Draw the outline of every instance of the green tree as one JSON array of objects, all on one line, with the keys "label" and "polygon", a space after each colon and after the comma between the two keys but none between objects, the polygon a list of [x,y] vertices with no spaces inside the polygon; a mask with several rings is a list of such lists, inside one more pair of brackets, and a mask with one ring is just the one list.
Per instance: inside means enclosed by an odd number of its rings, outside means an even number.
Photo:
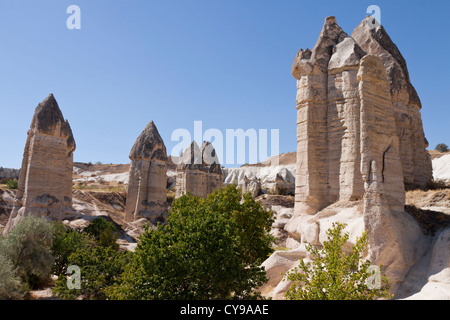
[{"label": "green tree", "polygon": [[75,230],[65,226],[60,222],[54,222],[54,233],[52,245],[52,253],[55,259],[52,270],[54,274],[59,276],[65,272],[69,264],[69,256],[77,250],[82,249],[88,248],[94,244],[94,238],[86,233]]},{"label": "green tree", "polygon": [[50,273],[54,260],[51,250],[54,229],[52,223],[43,218],[33,216],[29,216],[24,218],[8,233],[7,237],[0,242],[0,251],[5,257],[11,261],[13,268],[18,276],[22,279],[23,283],[30,288],[40,284],[49,278]]},{"label": "green tree", "polygon": [[132,261],[127,267],[119,284],[111,292],[110,297],[114,299],[206,299],[256,298],[261,296],[254,290],[267,281],[264,270],[260,265],[272,251],[273,237],[269,234],[272,223],[272,212],[267,210],[248,193],[243,195],[240,190],[234,186],[228,186],[209,195],[205,200],[188,194],[175,200],[166,225],[160,224],[155,230],[147,229],[141,237]]},{"label": "green tree", "polygon": [[295,300],[371,300],[377,298],[390,298],[388,280],[384,275],[380,281],[380,287],[375,287],[369,281],[373,274],[369,268],[371,264],[369,260],[361,260],[367,245],[368,237],[366,232],[358,239],[350,252],[346,253],[343,249],[349,238],[349,233],[341,234],[346,225],[339,223],[333,223],[333,227],[327,231],[328,240],[323,242],[323,247],[320,251],[315,247],[308,245],[307,250],[314,259],[313,262],[305,262],[301,259],[299,266],[288,273],[285,278],[293,283],[285,295],[288,299]]},{"label": "green tree", "polygon": [[88,234],[92,235],[95,239],[98,244],[105,247],[110,247],[116,251],[119,247],[118,243],[117,245],[117,240],[119,236],[116,226],[111,222],[102,217],[98,217],[91,222],[83,231]]},{"label": "green tree", "polygon": [[448,147],[445,143],[442,143],[438,144],[435,148],[436,151],[443,152],[448,152],[449,150],[448,151]]},{"label": "green tree", "polygon": [[108,246],[86,246],[88,247],[80,248],[71,254],[68,259],[68,265],[74,265],[80,268],[81,284],[80,289],[70,289],[67,284],[67,275],[63,273],[59,276],[52,293],[56,296],[63,300],[72,300],[81,296],[85,299],[90,300],[103,300],[107,298],[107,293],[110,286],[116,284],[129,260],[131,253],[126,251],[118,251]]},{"label": "green tree", "polygon": [[8,189],[14,189],[12,190],[18,189],[18,181],[15,177],[14,179],[8,179],[6,182],[6,186],[7,184]]},{"label": "green tree", "polygon": [[14,271],[12,263],[5,255],[0,253],[0,300],[8,300],[17,299],[22,297],[24,293],[22,290],[22,286],[21,281]]}]

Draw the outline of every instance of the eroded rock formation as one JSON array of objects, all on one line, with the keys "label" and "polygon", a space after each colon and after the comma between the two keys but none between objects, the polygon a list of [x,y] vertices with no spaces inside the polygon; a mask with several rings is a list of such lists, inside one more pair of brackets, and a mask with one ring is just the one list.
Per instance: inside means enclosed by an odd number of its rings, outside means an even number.
[{"label": "eroded rock formation", "polygon": [[20,175],[20,170],[15,169],[7,168],[0,167],[0,180],[5,179],[19,179]]},{"label": "eroded rock formation", "polygon": [[[276,252],[263,264],[269,274],[286,271],[298,264],[299,259],[308,259],[305,249],[305,245],[321,246],[326,239],[326,232],[334,222],[345,223],[349,238],[343,249],[348,251],[363,231],[367,231],[369,244],[366,258],[374,265],[383,265],[383,272],[389,279],[392,294],[397,291],[411,269],[427,250],[427,241],[417,222],[405,211],[405,187],[425,187],[432,177],[431,160],[426,150],[427,144],[423,131],[420,114],[420,101],[410,81],[405,61],[381,25],[371,28],[368,24],[371,20],[366,18],[355,30],[350,37],[338,26],[334,17],[327,17],[314,50],[300,50],[295,58],[291,72],[297,80],[297,136],[296,199],[294,213],[284,227],[287,232],[286,247],[293,249],[286,252]],[[281,281],[275,275],[262,290],[275,299],[280,299],[289,286],[289,282]]]},{"label": "eroded rock formation", "polygon": [[405,186],[409,188],[426,186],[432,176],[432,172],[430,155],[426,150],[428,143],[425,137],[421,117],[420,110],[422,106],[418,94],[410,81],[409,74],[406,63],[398,48],[393,42],[383,27],[370,28],[368,21],[371,18],[365,18],[353,31],[351,36],[366,53],[378,56],[383,62],[386,72],[390,88],[391,98],[394,114],[397,133],[399,140],[399,150]]},{"label": "eroded rock formation", "polygon": [[203,142],[201,148],[198,145],[194,140],[190,146],[185,149],[179,159],[179,163],[177,167],[176,188],[176,199],[189,191],[193,195],[200,197],[205,197],[214,191],[220,189],[223,185],[223,173],[218,158],[214,149],[210,142]]},{"label": "eroded rock formation", "polygon": [[244,176],[242,183],[238,185],[241,189],[243,193],[251,192],[249,193],[251,193],[253,197],[257,197],[258,195],[262,193],[261,182],[261,180],[256,178],[250,179],[246,176]]},{"label": "eroded rock formation", "polygon": [[[364,176],[370,168],[369,160],[375,153],[379,156],[386,156],[385,149],[380,153],[379,148],[390,148],[388,153],[395,152],[400,163],[376,162],[381,169],[397,170],[401,177],[391,188],[400,202],[397,207],[401,206],[401,197],[405,187],[425,187],[432,177],[431,160],[426,150],[427,144],[423,131],[420,113],[420,101],[416,92],[410,82],[406,64],[398,49],[381,26],[370,28],[367,18],[355,29],[350,38],[338,25],[334,17],[327,17],[314,50],[300,50],[295,58],[292,68],[292,73],[297,80],[297,142],[296,195],[296,214],[307,213],[312,214],[336,201],[362,199],[364,192]],[[361,61],[368,54],[380,60],[384,71],[382,77],[386,77],[388,89],[377,92],[371,92],[381,88],[361,85],[361,78],[357,78],[361,68]],[[377,142],[362,145],[367,133],[363,131],[378,125],[380,130],[388,128],[380,146]],[[380,100],[384,107],[378,109],[379,114],[372,110],[365,113],[362,101],[363,95]],[[380,79],[381,74],[376,74],[372,79]],[[378,100],[372,103],[378,107]]]},{"label": "eroded rock formation", "polygon": [[408,214],[404,213],[405,194],[402,169],[399,150],[399,138],[396,134],[395,118],[389,91],[389,85],[387,75],[382,61],[378,56],[367,55],[361,59],[358,75],[359,89],[361,100],[361,173],[365,184],[364,203],[364,224],[369,236],[369,251],[368,258],[373,264],[387,266],[386,272],[390,280],[391,286],[394,290],[404,278],[408,270],[415,261],[415,251],[417,239],[412,239],[420,235],[419,227]]},{"label": "eroded rock formation", "polygon": [[125,216],[126,221],[131,222],[143,218],[151,220],[164,218],[168,210],[167,197],[166,192],[167,178],[166,174],[167,170],[167,159],[166,148],[162,139],[153,121],[151,121],[146,127],[137,139],[131,150],[129,157],[131,161],[129,172],[129,180],[127,192],[127,196]]},{"label": "eroded rock formation", "polygon": [[69,123],[65,120],[54,96],[51,94],[37,106],[29,130],[24,152],[17,193],[13,209],[4,231],[5,235],[24,216],[32,215],[46,217],[55,220],[61,220],[68,214],[72,214],[72,183],[73,153],[76,147],[72,132]]}]

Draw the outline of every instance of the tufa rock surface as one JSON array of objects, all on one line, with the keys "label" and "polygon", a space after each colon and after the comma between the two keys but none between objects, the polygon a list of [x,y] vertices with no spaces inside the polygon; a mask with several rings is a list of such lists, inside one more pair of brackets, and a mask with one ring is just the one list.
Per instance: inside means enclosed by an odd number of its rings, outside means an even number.
[{"label": "tufa rock surface", "polygon": [[399,142],[399,149],[405,186],[408,188],[425,187],[432,177],[432,172],[430,155],[426,150],[428,143],[425,137],[421,117],[420,110],[422,106],[418,95],[410,80],[406,62],[404,58],[385,30],[383,26],[378,26],[372,29],[368,23],[370,18],[365,18],[354,30],[351,36],[367,54],[376,55],[382,60],[386,71],[390,89],[392,103]]},{"label": "tufa rock surface", "polygon": [[5,179],[19,179],[20,175],[20,170],[16,169],[6,168],[0,167],[0,180]]},{"label": "tufa rock surface", "polygon": [[[431,178],[431,160],[426,151],[427,143],[424,137],[420,113],[420,99],[410,82],[406,64],[398,49],[381,26],[370,28],[366,18],[355,30],[350,37],[338,26],[334,17],[327,17],[314,50],[300,50],[294,60],[291,72],[297,80],[297,153],[295,206],[293,216],[283,225],[287,235],[285,246],[291,250],[284,252],[275,252],[264,264],[269,275],[275,272],[285,272],[293,268],[299,259],[308,259],[305,248],[307,244],[320,247],[326,239],[326,232],[334,222],[346,223],[350,241],[344,245],[344,250],[350,250],[363,231],[367,231],[369,244],[366,258],[374,265],[383,265],[382,271],[389,279],[392,293],[398,293],[413,267],[420,261],[430,246],[418,223],[405,210],[405,187],[425,187]],[[282,299],[290,284],[274,276],[274,281],[261,289],[275,299]]]},{"label": "tufa rock surface", "polygon": [[4,231],[5,234],[16,225],[19,220],[25,216],[32,215],[44,217],[55,220],[61,220],[65,217],[74,213],[72,209],[72,185],[73,153],[76,147],[74,139],[69,123],[65,120],[54,96],[51,94],[38,105],[32,120],[25,146],[17,193],[13,209]]},{"label": "tufa rock surface", "polygon": [[215,150],[210,142],[203,142],[201,147],[194,141],[182,152],[176,171],[176,198],[180,197],[188,192],[199,197],[205,197],[214,191],[220,189],[223,185],[223,173],[217,156]]},{"label": "tufa rock surface", "polygon": [[[366,133],[360,130],[377,126],[373,117],[384,123],[380,125],[379,130],[387,129],[386,133],[389,137],[378,135],[379,139],[397,141],[390,151],[395,150],[401,163],[393,167],[401,173],[401,181],[391,188],[401,204],[401,194],[405,188],[416,187],[425,187],[432,177],[431,159],[426,150],[427,144],[423,131],[420,110],[421,106],[417,93],[410,82],[405,60],[382,26],[371,28],[368,24],[369,18],[364,19],[355,29],[350,37],[338,26],[334,17],[327,17],[314,50],[300,50],[294,60],[291,73],[297,80],[297,148],[296,185],[296,214],[306,213],[313,214],[334,202],[363,199],[365,189],[361,161],[366,171],[373,152],[378,153],[378,148],[389,146],[384,142],[377,146],[378,142],[362,145]],[[379,74],[374,74],[371,80],[387,79],[387,89],[377,86],[361,91],[358,73],[362,67],[361,60],[368,55],[376,57],[381,61],[383,73],[378,69]],[[377,108],[381,102],[383,107],[378,108],[378,112],[363,113],[362,93],[380,101],[372,101]],[[375,94],[369,90],[382,90]],[[375,68],[367,73],[375,72]]]},{"label": "tufa rock surface", "polygon": [[382,61],[378,56],[367,55],[361,59],[358,77],[361,102],[361,174],[363,178],[365,187],[364,200],[364,223],[365,229],[368,233],[369,245],[368,259],[375,265],[382,265],[386,267],[384,271],[390,280],[391,290],[395,291],[404,279],[409,269],[416,262],[415,249],[421,233],[419,227],[411,217],[404,212],[405,200],[405,194],[399,148],[399,139],[397,135],[387,75]]},{"label": "tufa rock surface", "polygon": [[129,157],[131,161],[129,172],[129,181],[128,185],[125,215],[126,222],[132,222],[141,218],[146,218],[150,220],[164,219],[167,213],[168,209],[166,190],[167,179],[166,175],[167,171],[167,161],[166,148],[162,139],[153,121],[151,121],[146,127],[137,139],[131,150]]}]

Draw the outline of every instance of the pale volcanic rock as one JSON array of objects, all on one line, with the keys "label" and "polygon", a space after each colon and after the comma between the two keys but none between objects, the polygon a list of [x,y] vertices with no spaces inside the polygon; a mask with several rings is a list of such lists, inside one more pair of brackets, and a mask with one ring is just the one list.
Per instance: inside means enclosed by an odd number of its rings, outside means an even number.
[{"label": "pale volcanic rock", "polygon": [[129,172],[125,218],[126,221],[131,222],[142,218],[146,218],[150,220],[156,219],[164,219],[168,211],[166,190],[167,178],[166,174],[167,170],[167,159],[166,148],[162,139],[153,121],[151,121],[146,127],[137,139],[131,150],[129,157],[131,161]]},{"label": "pale volcanic rock", "polygon": [[277,165],[262,163],[246,165],[236,168],[223,168],[224,181],[224,185],[236,185],[244,191],[249,191],[255,194],[261,193],[284,194],[295,195],[295,176],[296,166],[294,157],[293,162],[280,163]]},{"label": "pale volcanic rock", "polygon": [[[389,206],[392,211],[403,212],[405,203],[405,194],[401,162],[399,152],[399,139],[396,133],[396,129],[393,109],[389,92],[389,86],[386,73],[381,59],[376,56],[368,55],[361,60],[360,68],[358,74],[359,88],[361,103],[360,113],[361,117],[361,174],[365,184],[365,188],[366,194],[369,189],[377,189],[381,191],[383,195],[388,201]],[[374,183],[374,188],[370,186]]]},{"label": "pale volcanic rock", "polygon": [[356,200],[361,199],[364,193],[364,186],[360,170],[361,157],[365,155],[360,150],[360,128],[364,126],[362,122],[359,82],[357,76],[360,60],[369,53],[380,58],[387,77],[390,106],[395,122],[389,121],[390,132],[398,138],[398,152],[402,163],[398,169],[403,175],[403,184],[407,187],[424,187],[430,181],[432,172],[430,157],[426,150],[427,144],[423,131],[420,113],[420,101],[414,88],[409,81],[409,76],[404,59],[381,25],[370,29],[366,19],[356,28],[350,37],[338,26],[334,17],[328,17],[313,50],[300,50],[294,60],[291,73],[297,80],[297,148],[296,185],[296,214],[313,214],[335,201]]},{"label": "pale volcanic rock", "polygon": [[201,149],[194,140],[182,153],[179,159],[179,163],[176,170],[176,199],[189,192],[194,196],[205,197],[206,195],[207,185],[207,167],[203,165]]},{"label": "pale volcanic rock", "polygon": [[405,197],[402,168],[399,153],[399,141],[396,131],[394,115],[386,72],[381,59],[376,56],[368,55],[362,58],[358,75],[361,104],[361,173],[365,183],[364,206],[364,218],[365,228],[368,232],[369,246],[368,258],[373,264],[386,266],[385,274],[389,277],[392,290],[395,291],[416,259],[415,252],[416,244],[422,236],[420,228],[413,218],[404,213]]},{"label": "pale volcanic rock", "polygon": [[[442,291],[436,296],[445,296],[448,258],[443,258],[443,262],[425,261],[423,257],[430,248],[430,240],[413,217],[405,211],[405,187],[424,187],[431,179],[431,158],[426,150],[427,144],[423,131],[420,113],[420,101],[414,88],[411,84],[405,62],[398,49],[381,26],[369,28],[366,18],[349,37],[339,28],[334,17],[327,17],[314,49],[300,50],[295,57],[291,72],[297,81],[297,149],[295,205],[293,215],[283,226],[287,236],[284,246],[306,256],[305,247],[306,243],[320,248],[326,239],[326,232],[334,222],[346,223],[350,238],[344,249],[349,250],[363,232],[367,230],[369,243],[366,258],[376,265],[383,265],[382,273],[388,275],[392,293],[407,292],[424,272],[414,271],[420,265],[439,265],[436,284],[431,284],[423,290],[428,293],[433,286]],[[282,252],[275,252],[264,264],[269,275],[273,277],[263,289],[267,296],[279,299],[288,286],[276,272],[285,272],[293,267],[295,261],[280,258]],[[439,249],[446,238],[446,234],[440,238]]]},{"label": "pale volcanic rock", "polygon": [[438,158],[432,160],[433,174],[433,179],[436,181],[441,180],[450,183],[450,154],[446,154]]},{"label": "pale volcanic rock", "polygon": [[327,121],[328,130],[327,134],[328,144],[328,204],[340,200],[356,200],[362,198],[364,192],[362,180],[359,173],[361,157],[360,150],[360,101],[357,75],[360,59],[366,54],[351,37],[347,37],[334,47],[334,52],[328,64],[328,98]]},{"label": "pale volcanic rock", "polygon": [[251,193],[253,197],[257,197],[261,192],[262,194],[261,184],[261,180],[256,178],[249,179],[247,176],[244,176],[242,183],[239,186],[241,189],[243,193],[251,192],[249,193]]},{"label": "pale volcanic rock", "polygon": [[5,235],[24,216],[33,215],[61,221],[66,216],[74,213],[71,207],[72,203],[72,185],[73,153],[76,147],[72,132],[69,123],[64,118],[54,97],[51,93],[46,99],[37,106],[33,117],[25,146],[17,193],[14,206],[7,225],[4,231]]},{"label": "pale volcanic rock", "polygon": [[206,191],[206,195],[210,194],[215,191],[220,189],[223,185],[223,174],[221,166],[217,155],[213,145],[209,142],[203,141],[201,148],[201,152],[203,159],[203,165],[207,167],[207,176]]},{"label": "pale volcanic rock", "polygon": [[223,186],[223,173],[215,150],[210,142],[203,142],[201,148],[194,140],[183,152],[178,160],[179,163],[176,170],[176,198],[180,197],[188,192],[195,196],[201,197],[203,198],[215,191],[219,189]]},{"label": "pale volcanic rock", "polygon": [[397,47],[390,38],[383,26],[371,27],[368,22],[371,18],[366,18],[355,28],[351,35],[360,46],[364,50],[369,54],[378,56],[383,62],[387,74],[397,130],[397,134],[399,138],[399,149],[405,185],[409,188],[416,187],[425,187],[432,177],[431,159],[426,149],[428,145],[423,129],[420,111],[422,106],[418,95],[410,80],[406,62],[404,58]]},{"label": "pale volcanic rock", "polygon": [[15,169],[7,168],[0,167],[0,179],[19,179],[20,175],[20,170]]},{"label": "pale volcanic rock", "polygon": [[328,127],[327,121],[328,117],[328,103],[327,99],[328,85],[328,63],[332,54],[332,48],[348,36],[338,25],[334,17],[327,17],[317,42],[312,51],[307,49],[299,51],[292,66],[292,73],[297,80],[297,152],[296,183],[296,206],[302,205],[301,212],[313,214],[328,204],[328,147],[327,143]]}]

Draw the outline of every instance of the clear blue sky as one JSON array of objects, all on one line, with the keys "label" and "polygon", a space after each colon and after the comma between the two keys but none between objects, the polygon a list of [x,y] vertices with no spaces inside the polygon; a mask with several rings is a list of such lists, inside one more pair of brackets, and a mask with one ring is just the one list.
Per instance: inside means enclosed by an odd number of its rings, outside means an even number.
[{"label": "clear blue sky", "polygon": [[[381,8],[381,22],[406,59],[411,79],[422,101],[422,117],[426,136],[432,149],[441,141],[450,145],[449,65],[450,39],[448,16],[450,6],[448,1],[382,1],[218,0],[107,0],[18,0],[0,0],[0,166],[20,168],[27,133],[36,105],[50,93],[54,94],[66,119],[70,122],[77,145],[74,160],[84,162],[129,163],[128,155],[136,138],[151,119],[155,122],[169,152],[178,143],[170,141],[174,129],[183,128],[193,132],[194,120],[203,120],[203,129],[216,128],[225,133],[225,129],[280,129],[280,152],[296,151],[296,83],[289,70],[299,48],[313,48],[326,16],[334,15],[342,28],[350,34],[366,15],[367,6],[374,4]],[[81,30],[68,30],[66,8],[73,3],[81,8]]]}]

